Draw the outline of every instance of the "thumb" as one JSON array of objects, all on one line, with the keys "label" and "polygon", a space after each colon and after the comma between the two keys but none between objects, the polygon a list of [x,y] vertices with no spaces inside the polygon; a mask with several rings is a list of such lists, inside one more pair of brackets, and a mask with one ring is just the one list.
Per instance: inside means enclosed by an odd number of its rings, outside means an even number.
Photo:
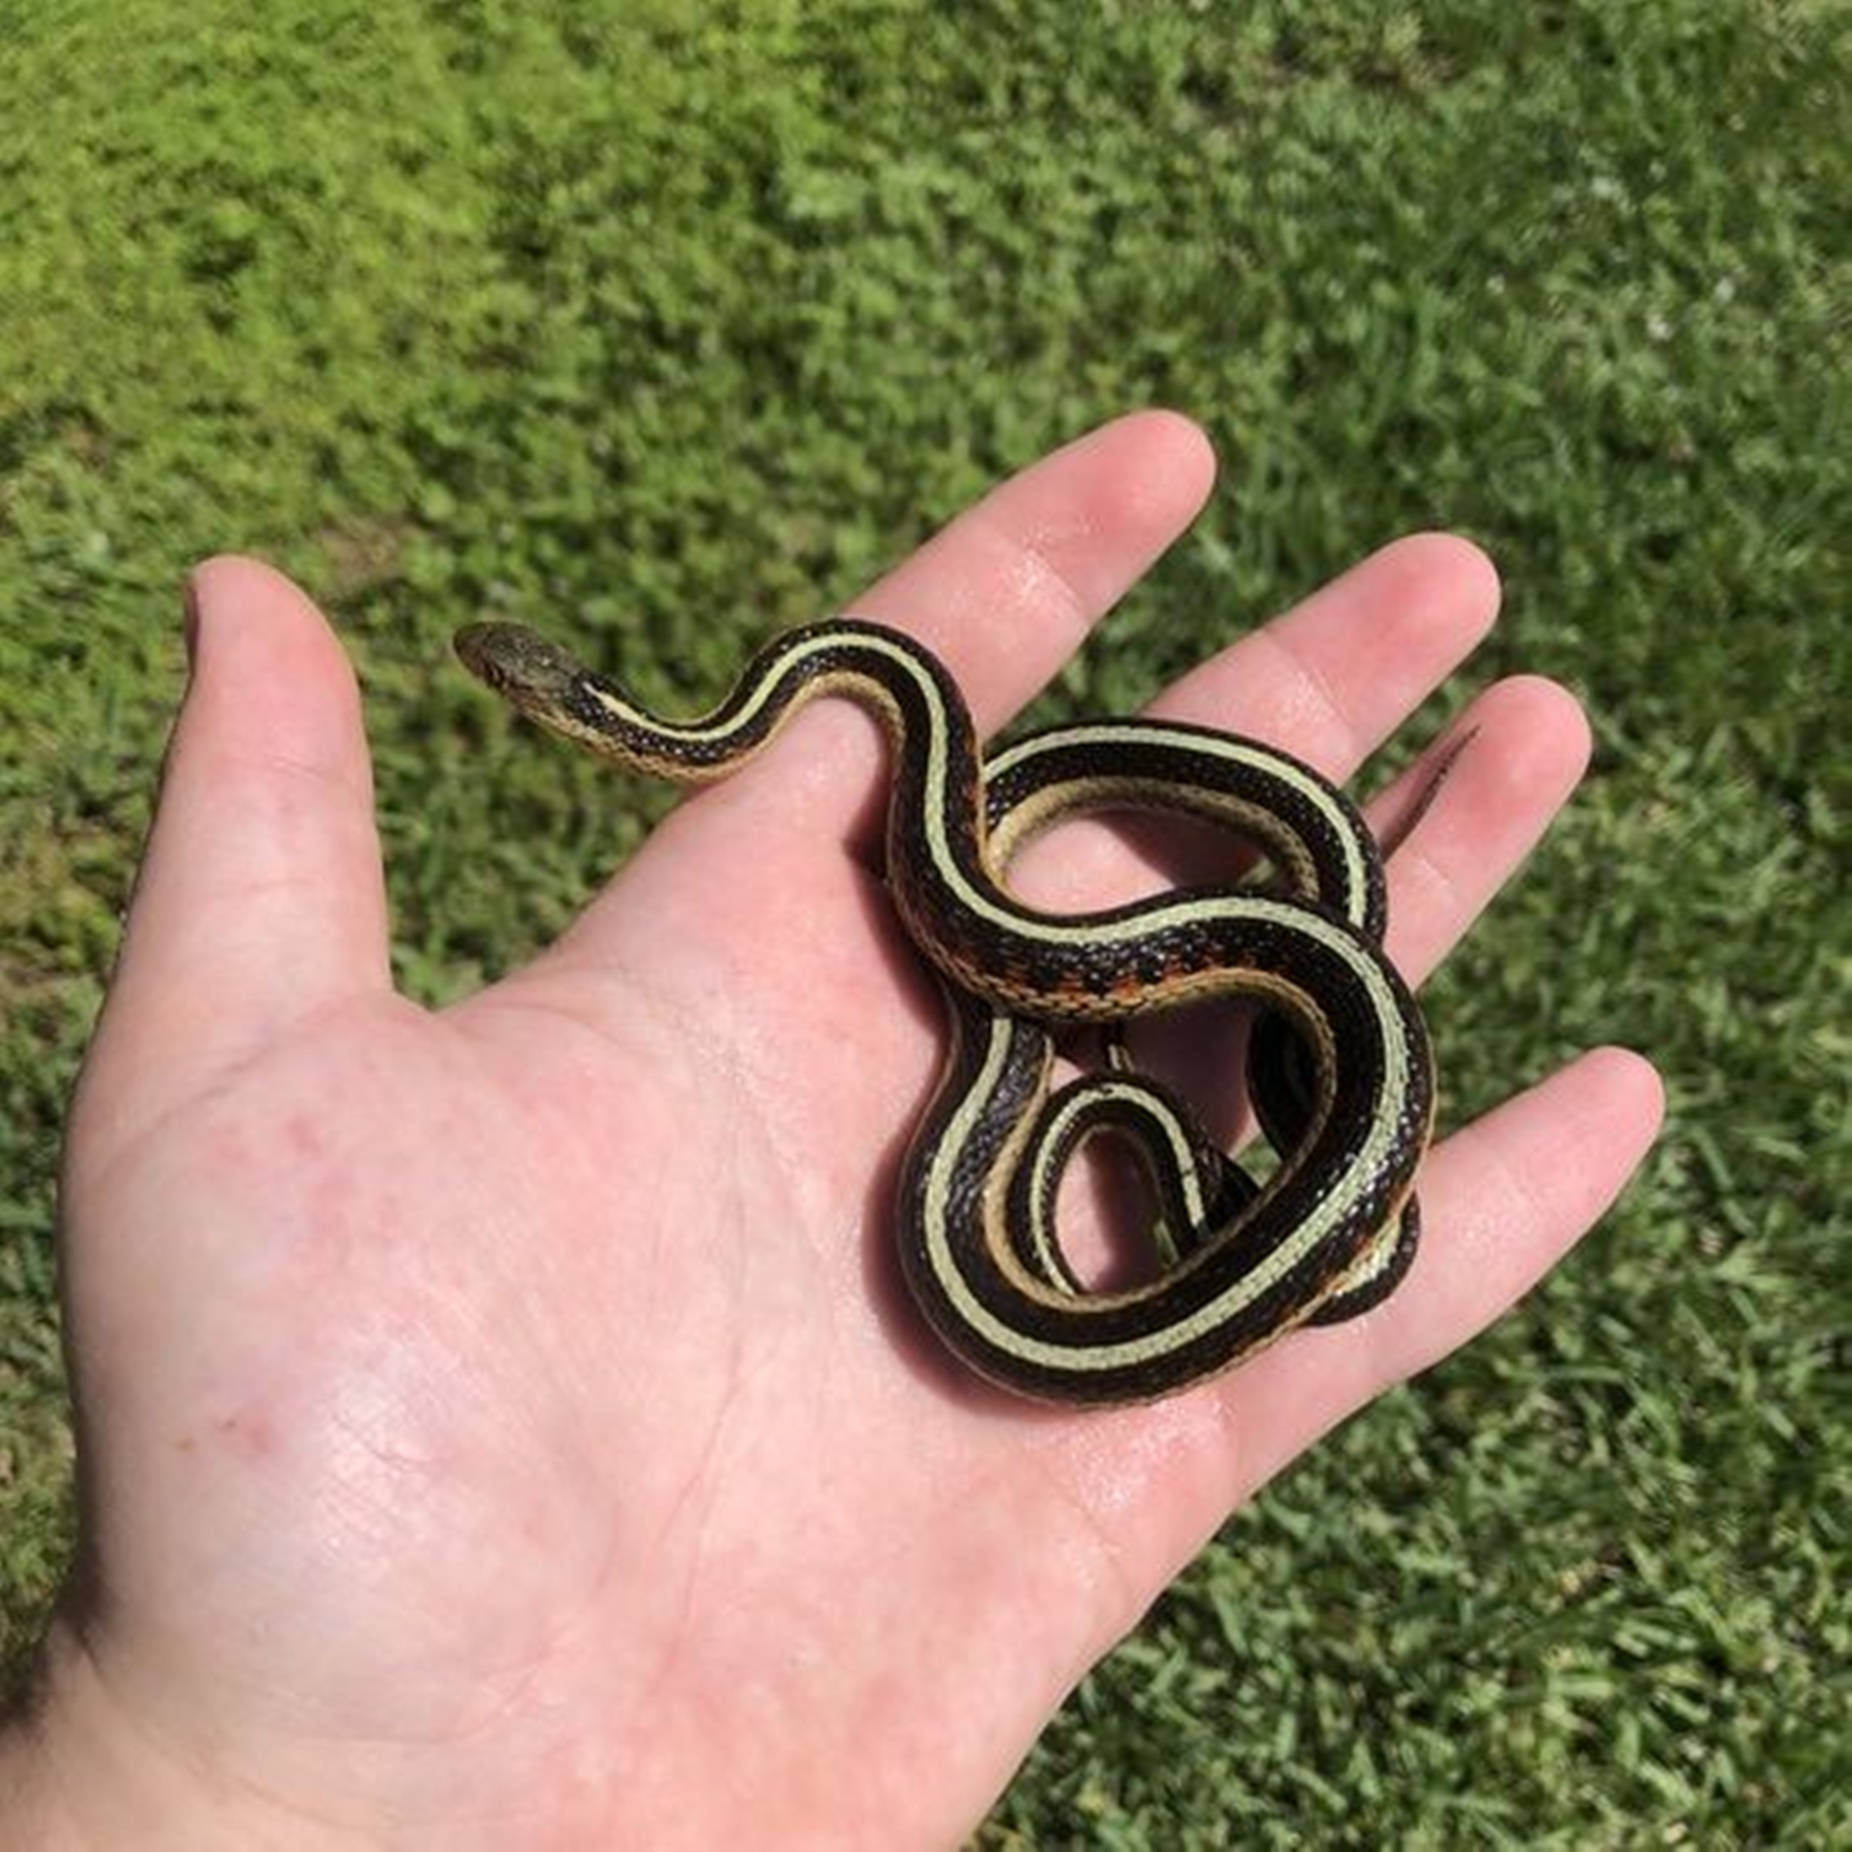
[{"label": "thumb", "polygon": [[383,994],[389,986],[385,903],[368,757],[354,674],[324,618],[292,583],[258,562],[223,557],[199,567],[188,589],[190,684],[169,746],[156,813],[130,906],[119,960],[79,1097],[88,1132],[110,1146],[269,1045],[293,1023],[351,997]]}]

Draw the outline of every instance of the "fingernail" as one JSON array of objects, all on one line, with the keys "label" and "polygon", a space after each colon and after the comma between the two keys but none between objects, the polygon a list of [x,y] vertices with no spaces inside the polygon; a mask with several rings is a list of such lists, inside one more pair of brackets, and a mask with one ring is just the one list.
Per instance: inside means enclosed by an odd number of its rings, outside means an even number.
[{"label": "fingernail", "polygon": [[195,667],[197,655],[200,610],[197,584],[194,577],[189,576],[183,587],[183,638],[189,672]]}]

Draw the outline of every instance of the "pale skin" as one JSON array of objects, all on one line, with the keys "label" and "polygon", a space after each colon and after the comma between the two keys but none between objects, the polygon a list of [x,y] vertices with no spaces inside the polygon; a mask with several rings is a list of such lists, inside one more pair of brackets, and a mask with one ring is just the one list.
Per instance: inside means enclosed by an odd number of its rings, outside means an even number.
[{"label": "pale skin", "polygon": [[[0,1747],[0,1838],[18,1846],[263,1847],[950,1846],[982,1816],[1053,1709],[1239,1503],[1328,1428],[1494,1320],[1593,1223],[1644,1155],[1662,1109],[1653,1069],[1621,1049],[1594,1050],[1438,1144],[1421,1172],[1426,1244],[1403,1289],[1362,1321],[1291,1337],[1242,1369],[1156,1406],[1077,1414],[1029,1408],[962,1379],[918,1332],[892,1281],[883,1211],[899,1147],[936,1069],[939,1006],[891,924],[875,865],[884,750],[873,724],[841,703],[813,709],[752,769],[684,804],[547,954],[488,990],[437,1014],[395,996],[361,711],[344,651],[303,593],[254,561],[217,559],[195,575],[196,655],[115,980],[69,1123],[62,1248],[82,1461],[84,1570],[47,1643],[44,1699]],[[1213,476],[1207,444],[1183,419],[1148,413],[1103,428],[1000,487],[852,606],[919,634],[953,666],[986,730],[1006,723],[1197,511]],[[1393,544],[1167,690],[1157,710],[1280,741],[1342,779],[1469,653],[1496,615],[1497,578],[1467,542],[1421,535]],[[1420,979],[1530,851],[1584,769],[1588,732],[1574,700],[1549,682],[1518,677],[1470,704],[1474,741],[1392,865],[1390,954]],[[1024,857],[1024,895],[1063,907],[1138,890],[1140,851],[1094,823],[1064,829]],[[1419,767],[1372,812],[1392,820],[1418,787]]]}]

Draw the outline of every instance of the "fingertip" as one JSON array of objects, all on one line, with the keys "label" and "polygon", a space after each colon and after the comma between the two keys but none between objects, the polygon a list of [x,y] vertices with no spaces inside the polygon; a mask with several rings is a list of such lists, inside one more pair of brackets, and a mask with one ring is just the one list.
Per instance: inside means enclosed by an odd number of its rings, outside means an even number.
[{"label": "fingertip", "polygon": [[1335,583],[1366,590],[1370,608],[1397,614],[1395,646],[1406,653],[1456,663],[1481,642],[1496,622],[1502,598],[1502,582],[1490,557],[1472,541],[1447,531],[1419,531],[1399,538],[1378,549]]},{"label": "fingertip", "polygon": [[1544,789],[1565,797],[1585,773],[1593,748],[1592,729],[1582,702],[1570,689],[1548,677],[1529,673],[1504,677],[1485,690],[1472,704],[1465,721],[1474,731],[1498,742],[1498,758],[1502,767],[1501,800],[1511,802]]},{"label": "fingertip", "polygon": [[[1127,413],[1076,437],[999,484],[850,604],[850,612],[905,630],[940,656],[959,682],[983,733],[1001,724],[1053,676],[1093,626],[1196,518],[1213,485],[1217,462],[1209,438],[1194,419],[1157,407]],[[825,722],[807,714],[802,722],[831,789],[840,792],[846,782],[830,748],[816,750]],[[861,759],[877,738],[871,729],[840,731]]]},{"label": "fingertip", "polygon": [[1423,759],[1403,773],[1367,807],[1374,826],[1393,844],[1389,945],[1398,964],[1408,975],[1424,979],[1535,848],[1586,772],[1593,737],[1581,704],[1569,690],[1543,676],[1508,677],[1483,692]]},{"label": "fingertip", "polygon": [[305,603],[306,596],[292,579],[260,557],[230,552],[209,555],[197,563],[189,574],[188,586],[195,590],[221,582],[268,589]]},{"label": "fingertip", "polygon": [[1501,678],[1492,685],[1493,690],[1509,691],[1510,695],[1535,703],[1562,717],[1564,722],[1586,738],[1589,731],[1584,704],[1579,696],[1564,684],[1548,676],[1532,672],[1520,672]]},{"label": "fingertip", "polygon": [[[1040,463],[999,485],[977,508],[981,523],[1013,536],[1024,557],[1036,563],[1031,583],[1060,586],[1056,613],[1072,625],[1065,640],[1069,648],[1198,516],[1214,485],[1218,460],[1204,428],[1180,412],[1156,407],[1127,413],[1070,441]],[[1020,645],[1025,634],[1020,616],[1005,629],[998,611],[987,627]],[[954,658],[961,654],[953,638],[931,638]]]},{"label": "fingertip", "polygon": [[382,875],[372,808],[371,769],[354,673],[345,652],[312,601],[286,577],[256,560],[222,555],[192,572],[183,593],[192,672],[162,772],[152,828],[132,897],[106,1023],[174,1071],[206,1072],[248,1050],[281,1022],[336,997],[383,990],[389,982]]},{"label": "fingertip", "polygon": [[1184,492],[1182,497],[1199,507],[1214,486],[1219,466],[1214,444],[1205,429],[1188,415],[1174,409],[1157,407],[1128,414],[1118,422],[1118,428],[1135,433],[1141,442],[1148,443],[1176,485]]},{"label": "fingertip", "polygon": [[309,777],[353,794],[370,812],[372,787],[358,676],[343,644],[313,600],[287,576],[255,559],[226,554],[205,561],[190,575],[186,588],[191,676],[164,782],[164,804],[177,791],[191,799],[202,785],[209,795],[244,782],[253,771],[263,776]]},{"label": "fingertip", "polygon": [[[184,591],[188,645],[195,672],[221,666],[258,689],[267,684],[291,695],[291,713],[298,711],[294,696],[305,686],[357,699],[357,682],[347,655],[318,607],[292,579],[258,559],[226,553],[202,561],[189,576]],[[260,671],[253,657],[263,659]]]},{"label": "fingertip", "polygon": [[1497,616],[1499,579],[1488,557],[1474,543],[1448,533],[1415,533],[1393,540],[1178,682],[1154,704],[1154,711],[1213,723],[1290,745],[1294,753],[1339,778],[1346,777],[1374,745],[1388,736],[1476,647]]},{"label": "fingertip", "polygon": [[196,615],[217,614],[257,601],[276,601],[286,604],[307,604],[306,594],[284,574],[258,558],[231,553],[208,556],[196,564],[188,576],[184,590],[189,607]]},{"label": "fingertip", "polygon": [[1652,1143],[1663,1126],[1667,1107],[1667,1093],[1664,1078],[1650,1058],[1624,1045],[1608,1043],[1586,1051],[1572,1068],[1589,1088],[1601,1091],[1609,1101],[1613,1111],[1639,1126],[1642,1148]]},{"label": "fingertip", "polygon": [[1450,600],[1460,614],[1476,622],[1482,632],[1490,630],[1502,606],[1503,589],[1501,575],[1489,554],[1467,537],[1445,530],[1420,530],[1393,542],[1389,548],[1402,556],[1410,570],[1448,589]]}]

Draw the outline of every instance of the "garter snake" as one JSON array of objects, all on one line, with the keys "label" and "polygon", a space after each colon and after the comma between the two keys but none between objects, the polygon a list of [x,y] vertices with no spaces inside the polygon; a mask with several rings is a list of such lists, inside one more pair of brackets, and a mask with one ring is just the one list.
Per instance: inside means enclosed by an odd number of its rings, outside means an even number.
[{"label": "garter snake", "polygon": [[[454,641],[463,664],[523,714],[621,764],[686,784],[723,778],[764,747],[809,699],[847,695],[878,714],[892,742],[885,881],[907,937],[940,978],[952,1024],[951,1050],[902,1168],[897,1219],[901,1268],[926,1321],[967,1365],[1001,1387],[1064,1404],[1138,1401],[1169,1393],[1242,1359],[1292,1328],[1354,1315],[1393,1289],[1416,1245],[1413,1177],[1431,1131],[1435,1082],[1426,1030],[1409,990],[1380,951],[1385,909],[1381,854],[1353,805],[1326,780],[1286,754],[1228,734],[1143,719],[1054,728],[984,758],[962,693],[936,656],[900,632],[850,617],[787,632],[762,649],[718,708],[696,721],[663,720],[540,635],[512,623],[471,624]],[[1032,834],[1077,811],[1127,808],[1188,811],[1256,840],[1281,878],[1273,888],[1191,888],[1076,915],[1044,914],[1020,903],[1003,883],[1009,858]],[[1256,1107],[1283,1161],[1261,1187],[1208,1142],[1183,1102],[1124,1062],[1051,1093],[1054,1030],[1067,1022],[1112,1025],[1214,995],[1262,1004],[1248,1070]],[[1063,1259],[1053,1229],[1054,1188],[1074,1149],[1102,1130],[1127,1139],[1148,1171],[1176,1250],[1157,1276],[1122,1289],[1084,1289]]]}]

